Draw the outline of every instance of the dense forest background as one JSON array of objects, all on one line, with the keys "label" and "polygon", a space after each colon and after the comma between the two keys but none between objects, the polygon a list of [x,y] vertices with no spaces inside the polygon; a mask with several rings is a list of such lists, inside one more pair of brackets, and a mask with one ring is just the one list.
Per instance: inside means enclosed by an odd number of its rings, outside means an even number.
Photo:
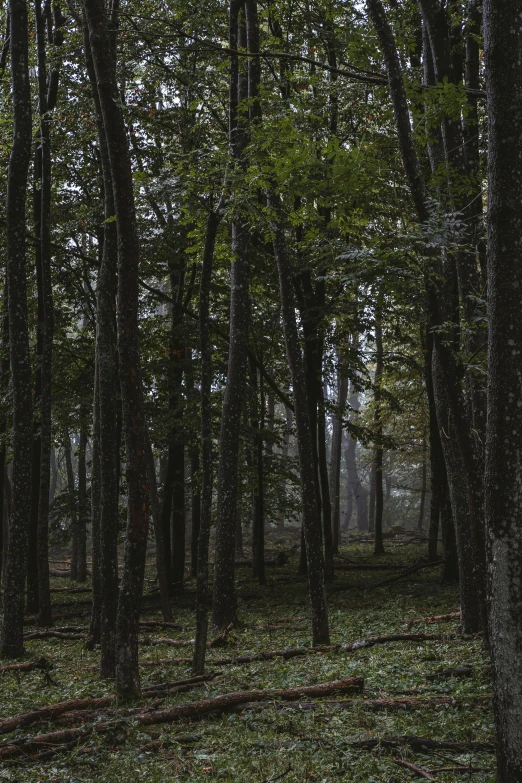
[{"label": "dense forest background", "polygon": [[[481,638],[493,665],[499,782],[522,781],[522,748],[518,724],[522,701],[520,549],[520,337],[522,101],[522,0],[366,0],[266,0],[134,2],[130,0],[9,0],[0,11],[0,157],[6,176],[1,179],[0,500],[3,607],[0,653],[7,658],[23,657],[26,617],[34,616],[43,638],[78,633],[77,627],[53,630],[56,560],[67,563],[67,577],[93,589],[86,643],[104,678],[115,679],[119,706],[141,699],[139,635],[147,600],[155,599],[166,628],[192,595],[196,620],[192,677],[203,678],[207,646],[224,645],[242,622],[240,574],[264,587],[271,568],[285,568],[308,584],[312,651],[331,644],[337,628],[328,611],[327,595],[345,570],[398,569],[400,578],[434,572],[441,590],[459,591],[461,638]],[[376,559],[352,560],[354,541]],[[415,557],[407,563],[392,561],[400,546]]]}]

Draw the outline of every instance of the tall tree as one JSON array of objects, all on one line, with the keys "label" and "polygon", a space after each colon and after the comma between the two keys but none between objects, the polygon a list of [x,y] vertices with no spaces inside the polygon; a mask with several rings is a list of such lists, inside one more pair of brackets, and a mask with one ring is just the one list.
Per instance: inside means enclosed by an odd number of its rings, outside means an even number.
[{"label": "tall tree", "polygon": [[522,629],[519,622],[522,610],[522,583],[520,577],[522,565],[522,496],[520,492],[520,444],[522,436],[522,387],[520,371],[520,352],[522,348],[522,323],[520,319],[520,293],[522,282],[522,64],[520,56],[522,48],[522,0],[484,0],[485,61],[487,74],[489,208],[488,235],[489,362],[488,377],[488,405],[485,484],[486,515],[490,554],[489,567],[490,640],[494,680],[498,780],[504,783],[519,783],[522,779],[522,743],[520,735],[520,715],[522,708]]},{"label": "tall tree", "polygon": [[31,151],[32,125],[28,56],[28,16],[26,0],[9,0],[10,33],[9,39],[12,79],[12,94],[14,123],[12,144],[8,170],[6,218],[8,311],[9,315],[9,344],[13,406],[12,447],[12,509],[9,524],[9,539],[4,584],[0,654],[4,657],[20,657],[23,653],[24,592],[27,562],[27,550],[30,519],[32,433],[33,420],[32,415],[31,368],[29,346],[26,267],[26,192]]},{"label": "tall tree", "polygon": [[116,682],[120,698],[134,698],[140,691],[138,659],[138,634],[139,610],[142,591],[149,520],[149,486],[147,456],[147,436],[143,402],[143,391],[139,349],[138,328],[139,272],[140,255],[129,144],[125,125],[111,44],[109,20],[102,0],[83,0],[106,137],[113,189],[118,241],[118,271],[117,326],[119,373],[122,399],[126,452],[128,495],[128,519],[123,571],[119,595],[116,629]]},{"label": "tall tree", "polygon": [[[249,271],[248,252],[249,234],[247,222],[242,215],[235,214],[232,224],[232,247],[233,259],[231,273],[229,353],[226,385],[222,409],[217,494],[217,512],[212,622],[218,628],[225,627],[235,620],[236,613],[234,579],[235,573],[235,532],[237,509],[239,444],[241,415],[246,374],[249,310]],[[239,57],[233,53],[230,58],[229,133],[231,153],[237,166],[243,167],[243,155],[247,142],[248,112],[243,104],[248,100],[248,82],[240,71]],[[229,46],[233,52],[246,45],[246,25],[242,0],[231,0],[229,15]]]}]

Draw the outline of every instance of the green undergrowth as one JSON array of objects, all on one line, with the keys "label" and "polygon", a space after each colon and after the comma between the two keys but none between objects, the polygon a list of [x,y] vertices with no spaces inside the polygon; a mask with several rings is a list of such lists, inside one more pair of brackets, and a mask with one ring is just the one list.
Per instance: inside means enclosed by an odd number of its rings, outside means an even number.
[{"label": "green undergrowth", "polygon": [[[208,671],[219,668],[219,678],[189,692],[164,698],[162,707],[237,690],[292,687],[359,675],[365,677],[365,692],[349,710],[327,705],[311,710],[272,707],[146,728],[135,726],[130,717],[125,727],[81,741],[74,750],[37,764],[28,758],[0,767],[0,781],[52,781],[58,783],[145,781],[152,783],[220,780],[252,783],[322,781],[385,781],[389,783],[417,779],[414,773],[394,763],[393,758],[406,759],[429,770],[463,763],[486,769],[472,774],[433,773],[438,781],[495,781],[493,755],[464,752],[418,753],[404,747],[368,751],[349,747],[352,740],[400,735],[414,735],[437,740],[493,742],[491,702],[477,704],[472,698],[492,692],[488,669],[477,668],[471,677],[427,680],[426,675],[440,669],[470,664],[479,667],[488,661],[480,638],[464,639],[458,635],[458,621],[414,625],[412,632],[457,634],[453,639],[389,643],[351,652],[315,654],[286,661],[281,659],[235,666],[213,667],[214,658],[310,645],[306,583],[295,576],[295,559],[285,567],[267,569],[268,585],[260,587],[250,579],[246,568],[238,570],[238,585],[240,626],[232,633],[227,647],[209,651]],[[405,632],[408,619],[452,612],[459,608],[456,588],[440,583],[440,568],[422,570],[403,580],[373,590],[365,589],[394,575],[394,571],[340,571],[328,589],[332,642],[352,642],[374,635]],[[86,651],[82,642],[52,639],[27,642],[27,658],[47,657],[52,663],[52,685],[41,671],[1,674],[0,719],[10,716],[61,700],[112,694],[112,683],[100,679],[96,667],[98,653]],[[344,546],[341,555],[358,561],[411,563],[424,553],[417,547],[387,543],[387,555],[374,559],[369,543]],[[174,618],[185,630],[161,629],[143,632],[143,636],[190,640],[194,635],[193,583],[188,581],[184,596],[174,608]],[[453,696],[456,704],[377,712],[364,708],[364,698],[397,698],[416,694],[420,697]],[[189,664],[160,664],[142,669],[142,686],[190,677]],[[190,657],[191,646],[140,646],[141,661]],[[58,604],[85,601],[85,595],[52,594],[56,613],[71,610]],[[7,737],[12,740],[61,727],[53,722],[21,730]],[[88,617],[58,620],[56,625],[87,625]],[[161,619],[158,609],[145,613],[143,619]],[[68,580],[55,578],[53,587],[69,586]],[[141,749],[153,740],[162,740],[155,748]],[[283,630],[267,630],[267,625],[280,625]],[[354,697],[330,696],[335,701]]]}]

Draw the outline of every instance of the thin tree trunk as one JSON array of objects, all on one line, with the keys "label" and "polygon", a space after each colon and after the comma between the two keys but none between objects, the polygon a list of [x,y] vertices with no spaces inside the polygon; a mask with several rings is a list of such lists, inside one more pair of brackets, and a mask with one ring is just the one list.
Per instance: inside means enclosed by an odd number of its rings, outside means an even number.
[{"label": "thin tree trunk", "polygon": [[128,520],[123,572],[119,595],[116,631],[117,666],[116,670],[117,688],[120,698],[134,698],[140,691],[138,659],[138,630],[140,601],[142,593],[149,520],[149,496],[147,455],[146,451],[147,439],[139,349],[138,325],[139,269],[140,254],[133,189],[132,169],[128,142],[111,45],[110,26],[102,0],[83,0],[108,149],[113,188],[118,240],[118,287],[117,310],[118,354],[126,450],[128,501]]},{"label": "thin tree trunk", "polygon": [[375,529],[375,520],[376,498],[376,474],[375,457],[373,457],[370,468],[369,491],[369,520],[368,531],[374,533]]},{"label": "thin tree trunk", "polygon": [[[236,620],[235,571],[235,530],[237,509],[239,438],[244,389],[248,336],[249,304],[249,262],[247,253],[249,238],[248,225],[244,219],[235,217],[232,223],[232,246],[233,260],[231,272],[230,317],[230,334],[227,379],[222,409],[218,476],[217,483],[217,509],[212,624],[217,628],[223,628]],[[239,58],[233,55],[230,60],[229,129],[231,146],[234,157],[240,164],[247,141],[244,112],[238,108],[248,97],[248,86],[240,73]],[[236,51],[239,46],[246,46],[246,36],[244,22],[237,23],[241,0],[232,0],[230,8],[229,43],[231,49]]]},{"label": "thin tree trunk", "polygon": [[199,445],[194,445],[191,451],[190,467],[191,479],[191,575],[194,579],[197,575],[198,544],[201,524],[201,506],[200,469],[200,452]]},{"label": "thin tree trunk", "polygon": [[304,365],[296,322],[292,275],[283,230],[280,221],[281,206],[278,198],[269,192],[268,201],[269,208],[275,211],[276,217],[271,226],[273,242],[279,277],[282,315],[287,357],[291,375],[294,399],[300,469],[304,535],[306,543],[306,553],[308,580],[312,620],[312,645],[329,643],[328,613],[324,583],[324,563],[322,553],[322,535],[315,482],[314,451],[307,396]]},{"label": "thin tree trunk", "polygon": [[250,363],[251,405],[250,427],[253,433],[252,454],[252,467],[254,474],[252,529],[252,577],[257,580],[260,585],[266,584],[264,554],[265,523],[264,518],[264,477],[263,454],[263,442],[262,431],[264,427],[264,394],[261,384],[258,388],[257,373],[257,367],[251,359]]},{"label": "thin tree trunk", "polygon": [[522,745],[520,731],[520,716],[522,708],[522,627],[518,619],[522,616],[522,495],[520,489],[520,446],[522,438],[522,419],[520,365],[522,346],[522,322],[520,318],[520,292],[522,284],[522,235],[521,224],[522,196],[522,29],[522,0],[484,0],[485,63],[487,76],[489,208],[488,241],[489,358],[488,365],[488,403],[485,484],[486,518],[489,546],[488,584],[490,641],[493,672],[497,760],[497,779],[503,783],[519,783],[522,779]]},{"label": "thin tree trunk", "polygon": [[91,650],[101,641],[101,610],[102,596],[101,573],[101,558],[100,521],[101,499],[100,440],[100,411],[99,388],[99,370],[95,361],[94,389],[93,404],[91,487],[91,557],[92,609],[88,637],[86,644],[87,649]]},{"label": "thin tree trunk", "polygon": [[88,438],[87,431],[87,413],[84,409],[80,414],[81,418],[80,425],[80,435],[78,453],[78,540],[77,581],[83,584],[87,579],[87,527],[88,515],[87,477],[86,454],[87,442]]},{"label": "thin tree trunk", "polygon": [[24,590],[27,567],[27,551],[31,503],[31,463],[33,427],[31,373],[28,326],[25,236],[26,232],[25,215],[26,192],[31,151],[32,127],[28,56],[28,29],[27,6],[25,0],[9,0],[10,28],[10,49],[14,130],[7,177],[6,232],[8,300],[13,418],[12,459],[12,510],[9,526],[9,540],[4,582],[0,652],[1,657],[19,657],[23,655]]},{"label": "thin tree trunk", "polygon": [[425,502],[427,487],[427,457],[426,459],[427,444],[426,437],[424,437],[422,447],[421,485],[421,489],[419,512],[417,524],[417,530],[422,531],[424,522]]},{"label": "thin tree trunk", "polygon": [[[52,615],[49,576],[48,547],[49,529],[49,506],[52,436],[52,369],[54,326],[54,314],[51,266],[50,220],[51,216],[51,177],[52,173],[50,113],[54,107],[49,105],[48,98],[49,81],[47,76],[46,35],[45,22],[42,11],[41,0],[35,0],[35,9],[38,73],[38,93],[41,159],[40,234],[40,252],[39,256],[43,311],[42,336],[42,348],[40,370],[41,391],[40,396],[40,459],[37,543],[39,611],[38,620],[39,626],[48,626],[52,624]],[[58,76],[56,69],[54,75],[56,80]]]},{"label": "thin tree trunk", "polygon": [[215,243],[221,217],[219,204],[217,211],[210,212],[208,216],[201,274],[199,304],[199,332],[201,359],[201,469],[202,473],[201,496],[201,516],[198,547],[198,556],[196,590],[196,632],[192,668],[192,672],[196,675],[204,673],[208,625],[208,619],[210,598],[209,593],[209,577],[208,556],[212,511],[213,478],[212,441],[212,409],[211,398],[212,376],[212,346],[210,338],[210,294]]},{"label": "thin tree trunk", "polygon": [[71,548],[70,579],[76,580],[78,571],[78,520],[76,498],[76,488],[72,456],[72,445],[68,430],[66,428],[64,439],[65,458],[66,466],[67,481],[70,509],[70,515],[71,531],[72,535]]},{"label": "thin tree trunk", "polygon": [[[93,458],[98,450],[97,469],[100,477],[99,524],[93,509],[92,529],[93,547],[93,623],[99,615],[99,640],[101,645],[100,672],[103,677],[114,677],[116,669],[116,629],[118,581],[119,469],[119,384],[117,363],[116,328],[114,313],[117,283],[117,228],[112,218],[115,212],[114,197],[108,148],[98,87],[87,25],[83,24],[83,34],[86,65],[95,111],[102,175],[104,208],[103,245],[96,292],[97,305],[95,360],[96,364],[95,379],[98,394],[99,440],[98,449],[93,448]],[[111,52],[112,58],[116,58],[113,39]],[[98,578],[99,569],[99,596],[94,580]],[[93,470],[91,481],[97,479]],[[96,625],[92,630],[97,636]],[[98,523],[99,533],[95,530]]]},{"label": "thin tree trunk", "polygon": [[379,293],[376,307],[375,322],[375,337],[376,359],[375,377],[374,381],[375,389],[374,397],[375,401],[374,423],[376,444],[374,454],[375,478],[375,525],[374,554],[384,554],[383,535],[383,512],[384,508],[383,485],[383,448],[382,443],[383,431],[381,401],[381,390],[383,370],[383,343],[382,320],[382,297]]},{"label": "thin tree trunk", "polygon": [[337,378],[337,406],[333,422],[332,445],[330,474],[331,488],[331,497],[333,505],[332,529],[332,548],[334,553],[339,553],[340,535],[341,526],[340,521],[340,502],[342,442],[343,430],[342,419],[346,403],[348,391],[348,379],[343,376],[340,363],[340,357],[338,357]]}]

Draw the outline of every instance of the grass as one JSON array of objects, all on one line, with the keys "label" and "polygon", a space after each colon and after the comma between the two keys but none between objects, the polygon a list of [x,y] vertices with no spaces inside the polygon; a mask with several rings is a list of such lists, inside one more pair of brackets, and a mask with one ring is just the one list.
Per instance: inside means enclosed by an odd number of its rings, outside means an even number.
[{"label": "grass", "polygon": [[[325,706],[309,711],[273,707],[142,729],[129,720],[126,729],[93,737],[47,763],[34,764],[29,757],[0,768],[0,781],[71,783],[141,781],[156,783],[218,780],[251,783],[266,783],[279,778],[287,783],[310,781],[408,781],[415,775],[394,763],[392,757],[404,758],[425,769],[471,762],[489,771],[472,774],[436,774],[437,781],[470,780],[483,783],[495,781],[493,756],[479,753],[414,753],[407,748],[369,751],[349,748],[350,739],[412,734],[433,739],[494,741],[491,704],[477,705],[470,698],[491,693],[488,670],[479,669],[467,679],[426,680],[425,675],[440,668],[488,663],[480,638],[452,640],[392,643],[346,653],[335,653],[222,667],[220,678],[189,692],[164,699],[162,707],[237,690],[307,685],[354,675],[365,676],[365,693],[356,707],[344,710]],[[428,569],[387,587],[366,591],[364,587],[391,576],[391,572],[340,572],[328,590],[332,642],[350,642],[373,635],[404,631],[407,619],[451,612],[459,606],[456,588],[441,584],[439,569]],[[240,627],[234,630],[228,649],[210,650],[208,668],[212,669],[212,658],[309,645],[307,584],[295,577],[296,560],[284,567],[267,569],[268,585],[260,589],[241,568],[238,583]],[[55,686],[48,685],[41,671],[18,674],[6,673],[1,676],[0,719],[47,704],[67,699],[110,694],[113,686],[88,665],[97,663],[97,651],[87,652],[81,643],[53,639],[27,642],[28,659],[45,656],[52,661]],[[395,698],[416,688],[421,696],[451,695],[460,704],[401,711],[373,712],[363,707],[364,698]],[[143,668],[142,685],[189,677],[190,665],[163,664]],[[147,635],[189,639],[193,637],[193,609],[187,596],[174,611],[174,620],[186,627],[186,631],[154,630]],[[192,648],[140,647],[142,661],[190,656]],[[388,542],[384,561],[411,562],[424,553],[416,546],[398,547]],[[368,544],[353,544],[342,549],[343,556],[375,562]],[[435,625],[416,625],[413,632],[457,632],[456,620]],[[8,735],[10,740],[59,727],[52,723]],[[289,618],[280,632],[265,629],[281,617]],[[161,740],[160,747],[138,752],[147,742]],[[71,600],[74,596],[54,594],[53,601]],[[143,615],[147,619],[161,619],[158,611]],[[88,622],[84,619],[62,621],[68,625]],[[55,578],[54,586],[64,587],[68,581]],[[188,581],[186,592],[194,591],[194,584]]]}]

